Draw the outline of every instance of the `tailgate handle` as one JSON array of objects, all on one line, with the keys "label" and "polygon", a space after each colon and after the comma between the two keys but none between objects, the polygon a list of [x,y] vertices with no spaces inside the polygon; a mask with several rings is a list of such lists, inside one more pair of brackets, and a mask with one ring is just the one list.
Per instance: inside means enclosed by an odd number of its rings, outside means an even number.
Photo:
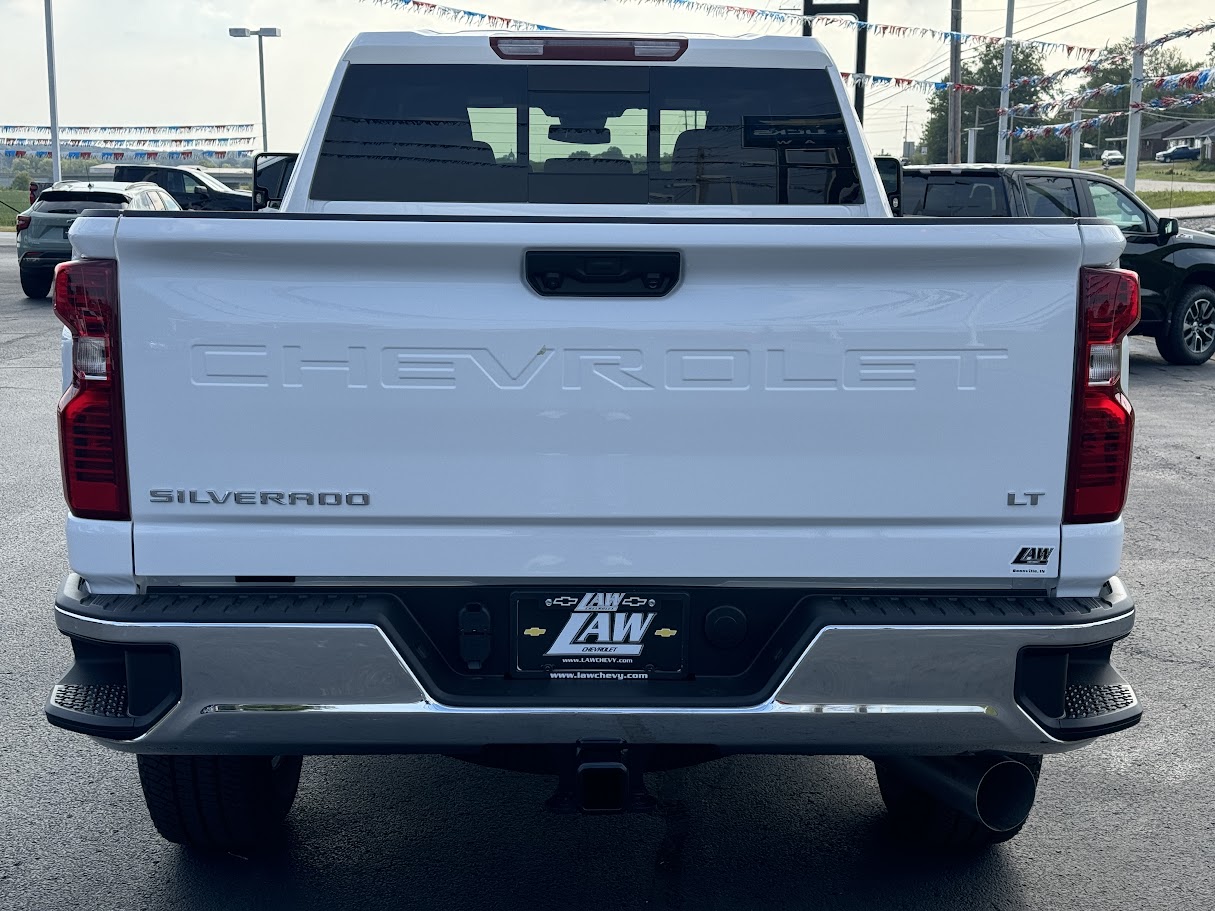
[{"label": "tailgate handle", "polygon": [[525,277],[532,289],[542,296],[603,297],[662,297],[669,293],[679,281],[681,268],[681,253],[666,251],[550,251],[532,250],[525,253]]}]

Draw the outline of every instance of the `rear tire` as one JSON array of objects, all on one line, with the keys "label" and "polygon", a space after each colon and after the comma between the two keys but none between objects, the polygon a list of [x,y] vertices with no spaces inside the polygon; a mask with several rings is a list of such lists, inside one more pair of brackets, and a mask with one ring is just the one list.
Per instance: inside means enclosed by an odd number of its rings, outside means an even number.
[{"label": "rear tire", "polygon": [[[877,760],[875,766],[880,791],[892,825],[900,837],[926,853],[972,853],[1014,838],[1023,828],[1025,823],[1005,832],[995,832],[941,802]],[[1028,766],[1037,780],[1040,776],[1043,756],[1038,755],[1019,755],[1014,757]]]},{"label": "rear tire", "polygon": [[45,299],[49,294],[53,279],[53,274],[33,271],[22,269],[20,273],[20,283],[24,294],[30,299]]},{"label": "rear tire", "polygon": [[150,816],[157,831],[167,840],[197,850],[250,854],[265,850],[279,840],[281,825],[294,802],[302,764],[302,756],[177,756],[141,755],[137,757],[140,781]]},{"label": "rear tire", "polygon": [[1203,364],[1215,354],[1215,291],[1203,285],[1194,285],[1184,289],[1174,308],[1168,330],[1155,339],[1159,353],[1170,364],[1191,366]]}]

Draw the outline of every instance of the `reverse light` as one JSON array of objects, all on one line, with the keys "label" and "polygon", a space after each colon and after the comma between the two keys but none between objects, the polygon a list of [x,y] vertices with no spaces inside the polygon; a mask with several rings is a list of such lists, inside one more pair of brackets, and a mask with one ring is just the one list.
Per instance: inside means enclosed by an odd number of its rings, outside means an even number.
[{"label": "reverse light", "polygon": [[1081,291],[1065,516],[1067,524],[1108,522],[1117,519],[1125,505],[1133,445],[1134,413],[1122,387],[1122,358],[1124,340],[1140,319],[1140,290],[1138,276],[1126,270],[1084,268],[1081,272]]},{"label": "reverse light", "polygon": [[61,463],[65,498],[72,513],[80,518],[122,520],[130,518],[120,377],[117,265],[113,260],[70,261],[56,267],[54,282],[54,312],[72,336],[72,381],[58,405]]},{"label": "reverse light", "polygon": [[676,60],[688,49],[687,39],[593,38],[555,37],[535,38],[490,37],[491,48],[500,58],[508,59],[595,60],[616,61],[645,59],[658,60]]},{"label": "reverse light", "polygon": [[31,223],[31,216],[18,214],[16,218],[16,232],[20,232],[30,227]]}]

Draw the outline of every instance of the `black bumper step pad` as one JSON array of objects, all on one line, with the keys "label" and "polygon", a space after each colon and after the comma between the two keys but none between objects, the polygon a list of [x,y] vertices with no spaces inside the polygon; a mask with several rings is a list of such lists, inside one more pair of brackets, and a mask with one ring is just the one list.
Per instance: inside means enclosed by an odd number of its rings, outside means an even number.
[{"label": "black bumper step pad", "polygon": [[64,710],[85,715],[103,716],[109,718],[127,718],[127,688],[125,684],[59,684],[54,687],[50,703]]},{"label": "black bumper step pad", "polygon": [[1066,719],[1093,718],[1120,712],[1135,705],[1137,700],[1132,688],[1125,684],[1104,684],[1068,683],[1065,697]]},{"label": "black bumper step pad", "polygon": [[1094,645],[1066,648],[1025,648],[1019,654],[1016,681],[1016,698],[1022,708],[1053,737],[1067,741],[1082,740],[1131,727],[1142,718],[1142,709],[1132,688],[1110,662],[1114,641]]},{"label": "black bumper step pad", "polygon": [[144,733],[179,702],[181,694],[180,663],[176,649],[169,645],[119,644],[72,638],[75,662],[62,680],[53,689],[44,710],[50,723],[72,731],[118,740],[134,739]]}]

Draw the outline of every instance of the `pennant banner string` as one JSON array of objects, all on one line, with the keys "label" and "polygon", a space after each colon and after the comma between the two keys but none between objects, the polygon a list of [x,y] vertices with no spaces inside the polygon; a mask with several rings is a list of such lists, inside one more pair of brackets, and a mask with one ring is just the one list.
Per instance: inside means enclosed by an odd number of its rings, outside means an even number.
[{"label": "pennant banner string", "polygon": [[[237,133],[251,133],[257,125],[252,123],[239,124],[199,125],[176,126],[168,125],[151,126],[147,125],[129,126],[60,126],[60,133],[88,135],[157,134],[192,135],[202,133],[216,133],[220,134]],[[51,133],[50,125],[8,125],[0,124],[0,135],[11,133]]]},{"label": "pennant banner string", "polygon": [[[927,37],[939,40],[964,44],[1004,45],[1004,37],[941,30],[918,26],[896,25],[863,21],[844,16],[826,15],[809,15],[780,11],[742,7],[695,0],[620,0],[626,3],[664,6],[751,22],[761,21],[785,23],[807,23],[867,31],[870,35],[904,37]],[[1064,43],[1014,39],[1011,43],[1017,46],[1025,46],[1066,53],[1070,56],[1092,56],[1098,49]]]},{"label": "pennant banner string", "polygon": [[[85,159],[122,160],[126,159],[143,160],[156,160],[162,158],[170,160],[191,160],[195,158],[220,159],[231,157],[245,157],[253,155],[255,149],[242,149],[238,150],[188,150],[167,152],[147,151],[108,152],[68,151],[63,155],[68,159]],[[17,158],[33,157],[41,159],[50,157],[53,153],[48,150],[11,149],[4,149],[2,153],[4,157]]]},{"label": "pennant banner string", "polygon": [[[913,88],[928,92],[949,90],[965,93],[1000,89],[1000,86],[989,86],[934,80],[925,80],[845,72],[840,75],[850,86],[860,83],[866,86],[893,86],[899,89]],[[1131,86],[1127,83],[1116,85],[1108,84],[1059,99],[1014,106],[1007,110],[1015,114],[1025,115],[1043,113],[1053,117],[1053,112],[1074,107],[1095,97],[1115,95]],[[1163,90],[1174,90],[1180,88],[1202,89],[1215,82],[1215,68],[1204,68],[1184,73],[1142,78],[1140,84]],[[1009,88],[1015,88],[1026,83],[1015,79]],[[1039,85],[1045,85],[1045,77],[1026,77],[1039,79]]]},{"label": "pennant banner string", "polygon": [[[1070,137],[1075,131],[1081,131],[1112,123],[1129,115],[1129,111],[1117,111],[1090,118],[1069,123],[1017,128],[1011,131],[1011,135],[1015,138],[1032,139],[1049,135],[1064,137]],[[1137,103],[1133,106],[1135,110],[1164,110],[1196,106],[1215,99],[1215,91],[1177,96],[1168,96]],[[1002,138],[1008,136],[1010,132],[1001,133]]]},{"label": "pennant banner string", "polygon": [[[1107,84],[1058,99],[1012,106],[1008,109],[998,109],[999,114],[1012,113],[1019,116],[1032,116],[1036,115],[1055,116],[1059,111],[1073,109],[1094,98],[1114,96],[1131,87],[1132,83]],[[1215,68],[1208,67],[1183,73],[1144,78],[1138,81],[1140,85],[1164,91],[1173,91],[1179,89],[1204,89],[1215,83]]]},{"label": "pennant banner string", "polygon": [[[60,144],[67,147],[113,148],[200,148],[206,146],[226,147],[236,145],[244,147],[254,142],[254,136],[227,138],[167,139],[108,139],[74,138],[61,139]],[[52,142],[49,137],[2,137],[0,144],[8,146],[20,146],[27,145],[46,146]]]}]

